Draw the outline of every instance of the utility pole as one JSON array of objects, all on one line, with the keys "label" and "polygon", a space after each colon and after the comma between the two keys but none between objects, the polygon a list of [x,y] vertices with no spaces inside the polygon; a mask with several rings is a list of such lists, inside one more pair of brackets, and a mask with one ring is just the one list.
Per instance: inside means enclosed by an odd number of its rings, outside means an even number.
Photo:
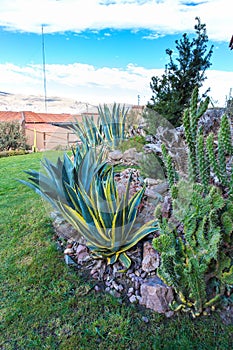
[{"label": "utility pole", "polygon": [[45,111],[47,114],[47,95],[46,82],[46,78],[45,61],[45,49],[44,38],[43,23],[41,27],[42,31],[42,53],[43,65],[43,69],[44,85],[44,99]]}]

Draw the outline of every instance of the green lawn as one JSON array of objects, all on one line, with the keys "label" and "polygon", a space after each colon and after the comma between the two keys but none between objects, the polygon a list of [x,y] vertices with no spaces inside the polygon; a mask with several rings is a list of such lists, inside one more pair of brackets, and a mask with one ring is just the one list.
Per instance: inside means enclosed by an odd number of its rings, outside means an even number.
[{"label": "green lawn", "polygon": [[[118,349],[130,350],[175,349],[233,349],[233,341],[232,337],[233,327],[224,325],[217,313],[207,317],[203,317],[193,320],[187,315],[178,315],[171,319],[134,305],[126,305],[109,295],[97,294],[92,288],[94,282],[86,280],[74,270],[65,265],[62,254],[56,249],[56,245],[52,238],[53,232],[48,208],[34,192],[14,179],[27,177],[22,170],[33,169],[39,169],[41,153],[0,159],[0,254],[1,268],[0,272],[1,284],[0,348],[5,350],[12,349],[60,349],[64,350],[101,349],[111,350]],[[144,322],[142,317],[148,317],[149,323]]]}]

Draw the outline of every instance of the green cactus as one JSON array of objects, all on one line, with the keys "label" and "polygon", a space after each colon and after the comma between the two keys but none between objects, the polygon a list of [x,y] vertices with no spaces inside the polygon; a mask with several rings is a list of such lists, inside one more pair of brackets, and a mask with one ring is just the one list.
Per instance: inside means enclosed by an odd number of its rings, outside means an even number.
[{"label": "green cactus", "polygon": [[198,161],[199,177],[200,182],[204,185],[204,190],[206,194],[207,190],[209,184],[210,176],[209,165],[208,156],[207,158],[204,142],[204,136],[201,127],[198,133],[197,144],[197,157]]},{"label": "green cactus", "polygon": [[[161,255],[161,263],[158,269],[158,275],[165,283],[174,288],[177,297],[171,308],[178,310],[182,309],[191,312],[193,316],[198,316],[208,307],[218,302],[222,297],[227,285],[231,285],[233,276],[232,259],[229,252],[224,248],[225,236],[232,240],[233,223],[232,218],[233,206],[231,202],[224,199],[220,190],[214,186],[210,186],[207,194],[203,197],[204,186],[200,184],[191,184],[181,180],[177,185],[178,191],[177,197],[173,201],[173,215],[171,219],[159,218],[159,226],[160,236],[153,240],[153,246]],[[218,289],[210,287],[209,279],[215,279],[219,287]],[[183,232],[178,231],[176,225],[177,220],[183,225]]]},{"label": "green cactus", "polygon": [[161,145],[161,146],[163,158],[165,166],[167,172],[168,184],[170,189],[174,184],[176,179],[176,174],[173,165],[172,161],[172,157],[169,155],[167,150],[164,144]]},{"label": "green cactus", "polygon": [[224,186],[229,188],[229,194],[232,193],[232,189],[233,181],[232,182],[233,174],[233,169],[231,170],[231,174],[229,179],[226,168],[227,160],[228,155],[233,155],[233,149],[231,136],[230,125],[229,121],[226,115],[224,115],[221,120],[220,127],[218,134],[218,148],[216,149],[216,153],[215,155],[214,138],[213,132],[209,134],[206,141],[206,147],[210,165],[214,173],[217,177],[220,183]]},{"label": "green cactus", "polygon": [[233,154],[233,150],[231,133],[230,122],[228,117],[226,116],[228,115],[223,115],[221,119],[220,127],[220,131],[222,142],[223,143],[226,154],[231,155]]},{"label": "green cactus", "polygon": [[183,121],[185,136],[188,147],[188,161],[189,175],[190,179],[194,182],[198,181],[199,174],[198,163],[197,141],[198,129],[198,122],[200,118],[208,108],[209,101],[208,97],[200,103],[198,108],[198,87],[196,87],[193,92],[191,99],[190,106],[189,108],[185,110],[183,117]]},{"label": "green cactus", "polygon": [[221,176],[220,174],[220,170],[217,162],[216,159],[214,147],[214,134],[212,133],[210,133],[207,138],[206,141],[206,145],[209,161],[212,168],[216,176],[217,176],[219,180]]}]

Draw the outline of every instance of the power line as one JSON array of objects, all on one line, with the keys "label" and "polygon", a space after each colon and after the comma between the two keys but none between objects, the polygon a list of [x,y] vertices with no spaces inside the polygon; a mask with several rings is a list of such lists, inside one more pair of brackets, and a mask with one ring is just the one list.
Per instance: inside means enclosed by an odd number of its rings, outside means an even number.
[{"label": "power line", "polygon": [[43,65],[43,69],[44,85],[44,97],[45,111],[47,114],[47,95],[46,82],[46,78],[45,61],[45,51],[44,36],[43,25],[41,26],[42,34],[42,53]]}]

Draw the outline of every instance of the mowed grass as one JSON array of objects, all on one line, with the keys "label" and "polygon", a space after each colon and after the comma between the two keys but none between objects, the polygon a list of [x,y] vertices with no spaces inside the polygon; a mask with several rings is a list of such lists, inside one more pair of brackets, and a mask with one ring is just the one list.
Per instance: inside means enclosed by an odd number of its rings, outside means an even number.
[{"label": "mowed grass", "polygon": [[[64,350],[101,349],[111,350],[118,349],[130,350],[175,349],[233,349],[233,341],[232,337],[233,327],[222,323],[218,313],[192,320],[189,315],[178,315],[171,319],[135,305],[127,305],[107,294],[97,294],[93,288],[95,282],[85,279],[82,274],[65,265],[62,253],[56,249],[56,245],[52,238],[53,232],[48,207],[32,190],[15,180],[27,178],[23,170],[33,169],[38,170],[40,166],[41,153],[0,159],[0,256],[1,268],[0,272],[1,284],[0,349],[60,349]],[[149,322],[144,322],[144,317],[148,318]]]}]

